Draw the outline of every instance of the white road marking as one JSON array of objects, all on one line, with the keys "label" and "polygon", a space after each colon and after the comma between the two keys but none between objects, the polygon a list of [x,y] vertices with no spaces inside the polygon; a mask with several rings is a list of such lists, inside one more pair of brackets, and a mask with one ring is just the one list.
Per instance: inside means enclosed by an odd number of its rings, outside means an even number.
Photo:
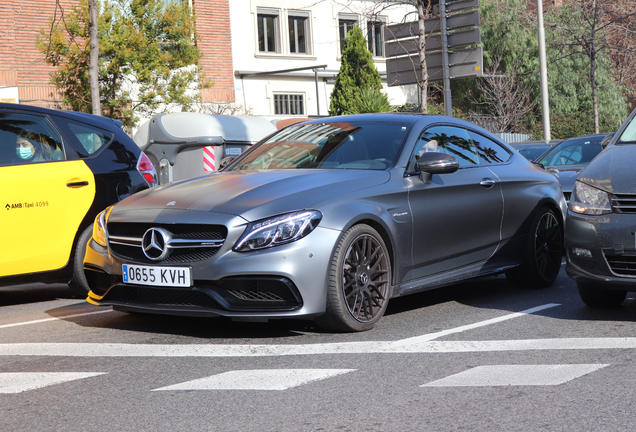
[{"label": "white road marking", "polygon": [[48,373],[48,372],[31,372],[27,373],[0,373],[0,393],[13,394],[35,389],[43,388],[52,385],[77,380],[101,375],[106,373],[85,373],[63,372]]},{"label": "white road marking", "polygon": [[192,344],[188,345],[88,343],[30,343],[0,344],[0,356],[89,357],[255,357],[342,354],[388,354],[415,353],[432,354],[481,352],[567,350],[614,349],[636,349],[636,337],[628,338],[578,338],[489,341],[435,341],[401,346],[397,346],[392,342],[381,341],[299,345],[226,345]]},{"label": "white road marking", "polygon": [[609,364],[563,364],[559,365],[495,365],[481,366],[438,380],[419,386],[422,387],[478,387],[501,386],[540,386],[559,385],[607,366]]},{"label": "white road marking", "polygon": [[156,389],[152,391],[185,390],[284,390],[351,372],[356,369],[275,369],[271,370],[244,370],[232,371],[204,378]]},{"label": "white road marking", "polygon": [[401,346],[415,344],[422,342],[428,341],[451,334],[457,333],[501,322],[537,312],[546,309],[558,306],[560,306],[560,304],[551,303],[522,311],[487,320],[480,322],[443,331],[414,337],[401,340],[394,343],[397,346]]},{"label": "white road marking", "polygon": [[107,310],[102,310],[94,312],[83,313],[63,316],[30,321],[15,323],[10,324],[0,325],[0,329],[20,326],[27,325],[36,324],[46,322],[66,319],[97,314],[113,312],[112,308]]}]

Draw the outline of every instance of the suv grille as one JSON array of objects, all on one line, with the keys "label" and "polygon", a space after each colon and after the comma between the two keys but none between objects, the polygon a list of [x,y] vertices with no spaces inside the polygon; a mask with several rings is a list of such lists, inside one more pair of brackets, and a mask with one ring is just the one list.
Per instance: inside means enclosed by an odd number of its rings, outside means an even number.
[{"label": "suv grille", "polygon": [[[227,235],[227,227],[220,225],[192,224],[164,224],[142,223],[109,223],[107,227],[109,239],[109,247],[112,253],[117,257],[136,262],[145,263],[186,263],[206,260],[215,255],[222,245]],[[186,247],[174,247],[166,257],[160,261],[155,261],[146,257],[142,248],[142,238],[149,228],[162,228],[170,233],[173,241],[188,241]]]},{"label": "suv grille", "polygon": [[611,270],[616,274],[624,276],[636,277],[636,252],[626,252],[620,255],[615,255],[605,252],[605,257]]},{"label": "suv grille", "polygon": [[631,195],[623,194],[621,195],[610,195],[611,199],[611,205],[614,211],[618,213],[636,213],[636,195]]}]

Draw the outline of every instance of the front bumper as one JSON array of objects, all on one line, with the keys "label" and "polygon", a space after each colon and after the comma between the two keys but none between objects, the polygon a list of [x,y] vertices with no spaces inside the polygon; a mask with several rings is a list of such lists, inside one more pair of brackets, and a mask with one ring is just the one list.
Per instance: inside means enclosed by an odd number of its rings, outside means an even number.
[{"label": "front bumper", "polygon": [[[295,242],[263,250],[243,253],[233,252],[232,248],[245,229],[245,221],[234,216],[200,212],[176,210],[147,216],[147,222],[164,223],[178,220],[180,224],[194,223],[223,224],[229,229],[225,242],[214,256],[204,260],[177,264],[171,263],[162,265],[190,267],[193,283],[190,288],[160,287],[124,283],[122,277],[122,264],[149,265],[116,256],[107,248],[101,246],[91,240],[87,248],[84,265],[87,279],[91,288],[87,300],[93,305],[112,306],[118,310],[192,316],[222,316],[261,319],[291,317],[311,318],[325,313],[329,269],[333,250],[341,231],[318,227],[306,237]],[[135,221],[144,222],[135,216]],[[161,262],[152,265],[162,266]]]},{"label": "front bumper", "polygon": [[[597,216],[581,215],[568,211],[566,226],[566,254],[567,258],[566,273],[578,282],[590,283],[606,289],[616,289],[636,291],[636,218],[636,214],[619,214],[615,213]],[[575,253],[576,248],[591,252],[591,257],[582,256],[582,253]]]}]

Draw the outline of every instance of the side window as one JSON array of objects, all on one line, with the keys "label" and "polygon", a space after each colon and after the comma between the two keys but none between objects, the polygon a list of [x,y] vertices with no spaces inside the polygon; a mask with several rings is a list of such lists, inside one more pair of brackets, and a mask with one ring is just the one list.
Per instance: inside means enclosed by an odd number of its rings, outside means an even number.
[{"label": "side window", "polygon": [[481,164],[496,164],[505,162],[510,159],[511,155],[506,149],[490,139],[475,132],[469,131],[469,134],[477,150]]},{"label": "side window", "polygon": [[416,158],[429,151],[446,153],[456,157],[460,167],[465,167],[479,164],[479,158],[477,153],[477,149],[469,135],[467,130],[461,128],[450,126],[435,126],[423,132],[415,149],[415,154]]},{"label": "side window", "polygon": [[44,117],[12,113],[0,113],[0,166],[15,165],[64,160],[65,155],[61,137],[48,121]]},{"label": "side window", "polygon": [[78,152],[83,156],[89,156],[98,152],[109,144],[113,140],[114,136],[111,132],[106,131],[84,124],[71,121],[66,123],[70,130],[82,146],[85,151],[85,155],[82,151]]}]

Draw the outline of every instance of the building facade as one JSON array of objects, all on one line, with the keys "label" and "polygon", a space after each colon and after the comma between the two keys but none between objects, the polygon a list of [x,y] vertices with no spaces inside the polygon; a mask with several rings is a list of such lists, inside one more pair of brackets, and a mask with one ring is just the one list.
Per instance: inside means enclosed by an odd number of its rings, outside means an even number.
[{"label": "building facade", "polygon": [[407,16],[414,8],[397,4],[387,7],[388,2],[368,1],[258,0],[232,0],[230,8],[236,103],[242,105],[256,115],[278,117],[327,115],[330,96],[340,65],[340,57],[346,34],[354,25],[360,26],[368,41],[368,46],[374,57],[375,65],[381,75],[384,89],[392,105],[399,105],[409,102],[417,102],[417,86],[397,87],[386,87],[386,65],[384,53],[383,25],[416,19],[413,15]]},{"label": "building facade", "polygon": [[[412,8],[396,5],[386,8],[385,2],[364,0],[341,1],[331,0],[161,0],[167,4],[187,2],[196,15],[197,44],[203,55],[199,65],[206,79],[213,82],[213,87],[201,90],[203,103],[240,105],[253,114],[274,118],[327,115],[330,95],[340,66],[340,56],[346,32],[358,24],[367,36],[374,60],[392,104],[396,105],[417,100],[417,90],[412,87],[387,87],[382,26],[386,24],[403,21]],[[50,74],[55,69],[46,63],[44,57],[36,48],[37,35],[43,28],[45,32],[52,18],[59,20],[80,4],[80,0],[3,0],[0,4],[0,78],[0,101],[51,107],[59,107],[60,97],[55,87],[50,84]]]}]

